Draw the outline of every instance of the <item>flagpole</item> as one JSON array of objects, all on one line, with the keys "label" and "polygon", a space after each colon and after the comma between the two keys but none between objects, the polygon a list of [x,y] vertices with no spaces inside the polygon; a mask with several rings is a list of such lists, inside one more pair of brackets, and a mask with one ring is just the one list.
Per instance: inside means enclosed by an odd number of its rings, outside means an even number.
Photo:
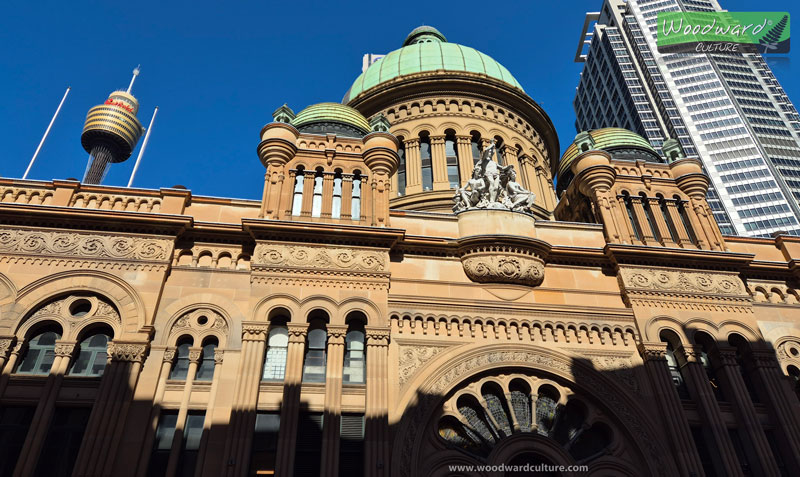
[{"label": "flagpole", "polygon": [[22,178],[22,179],[26,179],[41,149],[64,103],[66,98],[70,91],[71,87],[67,87],[67,88],[63,97],[42,138],[27,168]]},{"label": "flagpole", "polygon": [[141,160],[148,142],[155,118],[158,111],[158,107],[156,106],[152,117],[148,127],[141,147],[127,186],[129,188],[131,187],[133,182]]}]

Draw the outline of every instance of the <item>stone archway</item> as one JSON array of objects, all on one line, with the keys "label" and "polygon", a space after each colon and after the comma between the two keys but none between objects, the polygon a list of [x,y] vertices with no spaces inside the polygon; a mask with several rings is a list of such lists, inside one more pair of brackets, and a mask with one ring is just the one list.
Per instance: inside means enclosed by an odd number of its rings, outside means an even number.
[{"label": "stone archway", "polygon": [[[487,377],[507,377],[515,373],[562,385],[570,393],[582,396],[602,410],[603,421],[613,427],[622,448],[627,449],[631,474],[674,475],[677,471],[671,461],[667,460],[668,453],[661,439],[652,432],[656,425],[639,405],[627,397],[626,391],[609,378],[585,363],[550,349],[525,344],[497,345],[454,349],[440,354],[425,367],[427,372],[417,374],[399,400],[404,410],[396,427],[393,450],[392,476],[436,475],[432,467],[458,458],[444,445],[437,441],[439,429],[435,429],[444,405],[475,383]],[[566,453],[560,454],[563,458],[553,459],[562,450],[554,453],[539,453],[540,457],[557,463],[580,461]],[[435,456],[425,449],[436,448],[437,444],[442,450]],[[516,429],[505,438],[517,439]],[[512,453],[502,458],[515,458],[516,454]],[[491,454],[483,456],[484,463]],[[489,454],[496,449],[488,449]]]}]

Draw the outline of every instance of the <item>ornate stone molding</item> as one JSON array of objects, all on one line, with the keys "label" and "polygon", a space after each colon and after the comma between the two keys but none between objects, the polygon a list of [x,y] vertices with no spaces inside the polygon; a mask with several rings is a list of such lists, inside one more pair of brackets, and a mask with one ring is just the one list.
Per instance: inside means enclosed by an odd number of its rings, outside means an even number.
[{"label": "ornate stone molding", "polygon": [[171,363],[174,361],[176,354],[176,348],[172,347],[170,347],[165,350],[162,362],[167,362]]},{"label": "ornate stone molding", "polygon": [[11,337],[7,338],[0,338],[0,358],[4,358],[8,356],[9,352],[12,348],[15,338]]},{"label": "ornate stone molding", "polygon": [[544,279],[544,261],[536,257],[510,250],[496,251],[471,250],[461,258],[464,271],[472,281],[480,283],[510,283],[531,286],[538,286]]},{"label": "ornate stone molding", "polygon": [[71,357],[76,348],[77,343],[73,341],[56,341],[54,349],[54,355],[62,357]]},{"label": "ornate stone molding", "polygon": [[347,332],[347,326],[337,325],[328,325],[327,328],[328,345],[344,345]]},{"label": "ornate stone molding", "polygon": [[187,331],[195,331],[201,334],[208,332],[217,332],[223,335],[227,335],[228,329],[228,324],[224,317],[216,311],[209,308],[198,308],[182,315],[172,326],[170,332],[170,336],[172,336],[183,333]]},{"label": "ornate stone molding", "polygon": [[387,329],[371,329],[367,328],[365,333],[366,335],[366,346],[370,347],[383,346],[388,346],[390,337],[390,331]]},{"label": "ornate stone molding", "polygon": [[136,236],[91,234],[72,232],[56,232],[36,230],[16,229],[0,229],[0,254],[69,257],[78,257],[92,259],[163,261],[170,258],[173,242],[167,239],[156,239]]},{"label": "ornate stone molding", "polygon": [[401,387],[415,374],[418,369],[442,351],[450,347],[448,346],[405,345],[399,347],[399,383]]},{"label": "ornate stone molding", "polygon": [[352,248],[339,248],[262,243],[256,246],[253,265],[270,268],[285,269],[312,269],[339,270],[369,272],[384,272],[388,270],[388,253],[376,250]]},{"label": "ornate stone molding", "polygon": [[224,357],[224,350],[216,349],[215,348],[214,355],[214,359],[215,365],[220,365],[223,363]]},{"label": "ornate stone molding", "polygon": [[242,324],[242,341],[261,341],[265,340],[269,329],[269,323],[262,323],[246,322]]},{"label": "ornate stone molding", "polygon": [[200,361],[202,354],[202,348],[195,348],[193,347],[189,349],[189,355],[188,355],[190,363],[197,363]]},{"label": "ornate stone molding", "polygon": [[644,362],[655,361],[666,361],[667,351],[667,347],[666,343],[655,342],[657,343],[638,343],[638,350]]},{"label": "ornate stone molding", "polygon": [[[142,363],[146,357],[149,347],[148,343],[142,343],[120,342],[111,341],[108,346],[108,353],[112,360],[112,361],[135,362]],[[172,351],[174,359],[174,348]]]},{"label": "ornate stone molding", "polygon": [[308,324],[289,323],[287,326],[289,338],[289,343],[305,343],[308,331]]}]

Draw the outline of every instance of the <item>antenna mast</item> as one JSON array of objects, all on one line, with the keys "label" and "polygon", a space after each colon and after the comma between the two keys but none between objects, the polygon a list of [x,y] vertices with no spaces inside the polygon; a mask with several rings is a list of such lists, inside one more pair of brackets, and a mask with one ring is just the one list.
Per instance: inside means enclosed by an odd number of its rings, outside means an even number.
[{"label": "antenna mast", "polygon": [[155,118],[158,111],[158,106],[156,106],[152,117],[148,127],[141,147],[136,161],[127,186],[129,188],[131,187],[133,182],[141,160],[143,156],[146,147],[152,130]]},{"label": "antenna mast", "polygon": [[126,92],[130,95],[131,90],[136,79],[140,72],[140,66],[142,65],[137,65],[137,66],[133,71],[133,76]]},{"label": "antenna mast", "polygon": [[41,149],[64,103],[67,96],[71,89],[71,87],[67,87],[64,95],[41,140],[26,170],[22,178],[22,179],[26,179]]}]

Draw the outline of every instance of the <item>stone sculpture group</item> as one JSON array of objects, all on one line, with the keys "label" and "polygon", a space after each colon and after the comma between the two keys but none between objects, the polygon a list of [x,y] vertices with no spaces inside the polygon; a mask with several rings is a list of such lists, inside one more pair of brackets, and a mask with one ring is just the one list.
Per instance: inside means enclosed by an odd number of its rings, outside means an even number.
[{"label": "stone sculpture group", "polygon": [[535,194],[527,190],[516,182],[516,172],[512,165],[501,166],[493,160],[496,148],[494,139],[491,144],[482,151],[481,157],[473,171],[472,177],[464,186],[457,189],[454,198],[453,212],[457,213],[472,209],[502,209],[528,213],[531,213],[535,198]]}]

